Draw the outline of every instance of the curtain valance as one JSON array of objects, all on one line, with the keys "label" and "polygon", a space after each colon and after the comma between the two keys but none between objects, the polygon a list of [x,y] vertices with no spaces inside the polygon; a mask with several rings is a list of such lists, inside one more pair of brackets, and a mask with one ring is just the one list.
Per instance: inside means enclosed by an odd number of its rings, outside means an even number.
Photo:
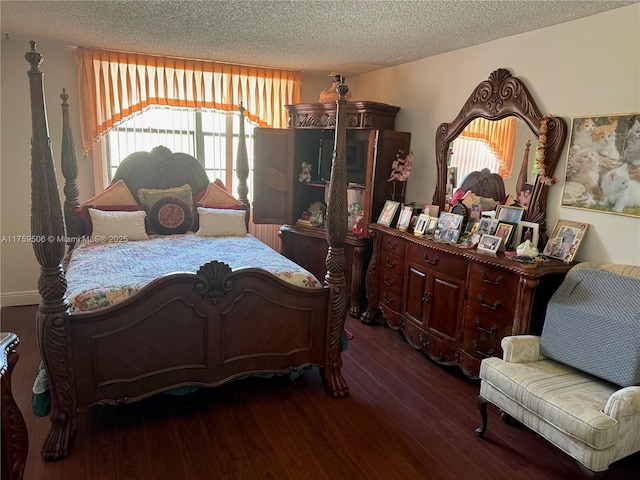
[{"label": "curtain valance", "polygon": [[142,110],[150,105],[163,105],[188,108],[215,109],[230,111],[236,110],[242,101],[248,117],[260,125],[278,128],[287,126],[287,114],[282,105],[299,103],[301,99],[302,72],[254,67],[208,61],[185,59],[78,47],[75,54],[77,68],[83,147],[85,153],[89,151],[96,140],[123,119]]}]

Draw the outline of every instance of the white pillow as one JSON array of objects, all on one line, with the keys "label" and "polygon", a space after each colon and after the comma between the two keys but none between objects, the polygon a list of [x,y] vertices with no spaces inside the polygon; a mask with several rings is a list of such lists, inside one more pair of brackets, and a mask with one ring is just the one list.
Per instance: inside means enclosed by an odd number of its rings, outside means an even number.
[{"label": "white pillow", "polygon": [[145,222],[146,212],[142,210],[136,211],[104,211],[88,208],[92,223],[92,241],[97,242],[120,242],[140,240],[146,240],[149,238],[145,229]]},{"label": "white pillow", "polygon": [[213,237],[226,236],[246,236],[247,232],[245,220],[246,210],[222,209],[214,209],[201,207],[197,207],[199,219],[199,230],[195,233],[200,236],[209,236]]}]

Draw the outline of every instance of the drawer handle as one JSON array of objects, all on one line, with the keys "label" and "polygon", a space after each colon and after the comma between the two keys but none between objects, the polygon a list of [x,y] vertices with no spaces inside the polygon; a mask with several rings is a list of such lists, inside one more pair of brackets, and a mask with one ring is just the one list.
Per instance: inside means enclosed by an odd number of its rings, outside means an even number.
[{"label": "drawer handle", "polygon": [[387,246],[391,249],[396,249],[398,247],[398,243],[397,242],[391,243],[391,241],[387,241]]},{"label": "drawer handle", "polygon": [[395,282],[394,279],[388,280],[387,279],[386,274],[383,279],[383,283],[388,286],[391,287],[393,286]]},{"label": "drawer handle", "polygon": [[498,308],[503,304],[498,300],[495,301],[494,305],[490,305],[486,303],[482,295],[478,293],[477,298],[481,306],[492,310],[496,310]]},{"label": "drawer handle", "polygon": [[483,282],[488,283],[494,285],[498,285],[505,280],[504,276],[503,275],[499,275],[495,280],[488,279],[484,270],[479,271],[483,281]]},{"label": "drawer handle", "polygon": [[493,325],[490,329],[487,329],[481,326],[480,319],[476,317],[475,319],[474,317],[474,321],[478,329],[483,332],[490,334],[492,334],[498,331],[499,327],[497,325]]},{"label": "drawer handle", "polygon": [[384,302],[389,305],[391,305],[392,304],[394,300],[393,298],[389,298],[386,296],[386,292],[383,292],[382,297],[383,302]]},{"label": "drawer handle", "polygon": [[385,260],[387,267],[392,268],[394,268],[396,266],[396,262],[395,260],[390,262],[388,258],[385,259]]},{"label": "drawer handle", "polygon": [[425,292],[424,291],[422,298],[420,299],[424,302],[428,302],[430,300],[431,296],[431,292],[427,292],[429,291]]},{"label": "drawer handle", "polygon": [[429,260],[427,253],[423,253],[423,258],[425,262],[430,264],[432,265],[436,265],[439,263],[440,259],[439,257],[435,257],[433,260]]},{"label": "drawer handle", "polygon": [[487,358],[491,357],[495,355],[495,349],[491,348],[486,354],[478,349],[478,344],[474,339],[472,342],[475,352],[480,355],[486,358]]}]

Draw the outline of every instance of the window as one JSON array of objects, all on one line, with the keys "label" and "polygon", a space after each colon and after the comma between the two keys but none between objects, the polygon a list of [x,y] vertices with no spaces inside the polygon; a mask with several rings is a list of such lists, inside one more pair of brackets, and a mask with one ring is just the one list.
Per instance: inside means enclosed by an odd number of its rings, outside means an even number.
[{"label": "window", "polygon": [[[108,181],[112,180],[120,161],[130,154],[137,151],[148,151],[159,145],[165,146],[173,152],[187,153],[198,159],[203,165],[211,181],[218,179],[222,180],[235,196],[238,184],[235,168],[235,158],[237,150],[240,117],[237,113],[231,113],[209,110],[180,109],[164,107],[150,107],[139,114],[130,116],[107,133],[106,138],[107,171]],[[253,190],[252,180],[253,174],[253,125],[245,125],[246,144],[250,171],[248,181],[250,201]]]}]

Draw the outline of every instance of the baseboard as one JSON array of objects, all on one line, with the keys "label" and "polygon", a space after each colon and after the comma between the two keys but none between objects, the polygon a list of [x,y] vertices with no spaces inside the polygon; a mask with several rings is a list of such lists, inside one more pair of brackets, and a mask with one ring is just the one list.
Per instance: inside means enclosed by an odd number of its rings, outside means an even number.
[{"label": "baseboard", "polygon": [[32,305],[36,305],[40,303],[41,297],[37,290],[30,291],[23,291],[3,293],[0,294],[0,306],[3,307],[19,306]]}]

